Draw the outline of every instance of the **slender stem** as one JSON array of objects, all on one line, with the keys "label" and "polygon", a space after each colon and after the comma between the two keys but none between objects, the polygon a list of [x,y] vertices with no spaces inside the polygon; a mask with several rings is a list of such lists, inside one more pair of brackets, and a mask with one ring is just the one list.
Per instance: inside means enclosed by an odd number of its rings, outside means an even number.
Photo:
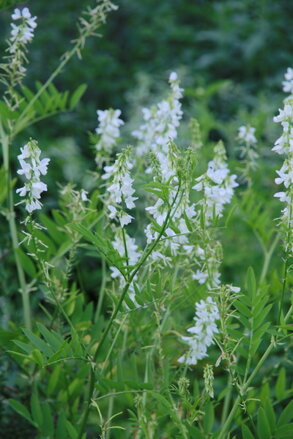
[{"label": "slender stem", "polygon": [[280,238],[280,234],[278,233],[275,237],[275,238],[269,250],[265,252],[265,256],[261,274],[260,277],[259,283],[261,284],[264,280],[267,274],[269,266],[273,253]]},{"label": "slender stem", "polygon": [[[258,294],[260,290],[262,284],[267,274],[272,256],[280,237],[279,232],[275,237],[275,238],[270,247],[268,251],[266,249],[265,252],[265,256],[261,274],[259,281],[259,285],[256,294]],[[250,331],[249,343],[248,356],[246,364],[244,377],[244,381],[245,383],[250,369],[252,358],[251,353],[251,349],[254,330]]]},{"label": "slender stem", "polygon": [[8,205],[8,211],[7,218],[8,220],[13,249],[16,265],[18,278],[20,286],[20,291],[22,298],[23,312],[24,320],[24,324],[27,329],[31,329],[31,314],[29,298],[29,289],[27,286],[24,273],[18,252],[19,244],[18,240],[18,236],[15,218],[13,195],[11,184],[11,180],[9,162],[9,138],[4,132],[2,125],[0,120],[0,126],[2,147],[3,153],[4,165],[7,175]]},{"label": "slender stem", "polygon": [[227,392],[225,396],[223,410],[221,420],[222,425],[225,421],[226,421],[228,413],[230,401],[231,399],[232,383],[232,379],[230,374],[229,376],[227,388],[228,386],[228,388]]},{"label": "slender stem", "polygon": [[[81,439],[83,434],[84,429],[86,425],[89,414],[91,403],[92,397],[94,392],[95,378],[95,364],[109,332],[116,317],[121,307],[127,293],[135,276],[150,255],[158,244],[166,229],[172,212],[172,210],[177,201],[178,196],[180,192],[180,183],[179,185],[176,194],[168,212],[165,220],[163,224],[160,232],[157,238],[147,251],[142,255],[140,260],[136,267],[131,274],[123,289],[117,305],[113,313],[103,334],[100,342],[97,347],[93,357],[90,372],[88,393],[85,411],[84,411],[81,422],[77,439]],[[178,204],[174,211],[175,212],[178,206]]]},{"label": "slender stem", "polygon": [[[276,345],[277,342],[276,339],[272,339],[270,344],[257,364],[252,373],[245,383],[241,386],[241,393],[236,399],[230,413],[223,426],[217,439],[226,439],[226,432],[229,426],[232,421],[236,411],[241,401],[242,395],[244,395],[248,388],[251,382],[255,377],[258,373],[263,364],[270,354]],[[291,315],[292,307],[291,307],[284,320],[286,322],[290,315]]]},{"label": "slender stem", "polygon": [[102,257],[102,281],[99,293],[98,305],[97,308],[95,315],[94,321],[97,322],[99,319],[101,312],[103,302],[105,293],[106,281],[106,264],[105,259],[106,258]]},{"label": "slender stem", "polygon": [[114,395],[110,395],[112,396],[109,398],[108,410],[107,415],[107,421],[106,434],[105,439],[109,439],[110,437],[110,433],[111,419],[113,411],[114,401]]}]

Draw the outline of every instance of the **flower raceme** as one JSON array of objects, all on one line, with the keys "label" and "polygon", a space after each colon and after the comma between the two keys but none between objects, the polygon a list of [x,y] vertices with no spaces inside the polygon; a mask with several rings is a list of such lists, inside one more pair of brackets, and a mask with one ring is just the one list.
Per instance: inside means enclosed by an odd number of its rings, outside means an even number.
[{"label": "flower raceme", "polygon": [[1,64],[1,69],[4,72],[2,76],[1,80],[5,85],[7,89],[5,92],[5,100],[11,108],[17,107],[19,104],[19,99],[14,89],[17,84],[20,84],[25,75],[26,71],[25,65],[27,62],[26,52],[27,54],[27,44],[31,42],[33,38],[35,29],[37,25],[36,20],[37,17],[32,17],[29,9],[26,7],[21,10],[19,9],[15,9],[11,17],[13,21],[11,24],[11,32],[10,37],[8,40],[8,46],[7,50],[8,54],[6,57],[6,63]]},{"label": "flower raceme", "polygon": [[[120,135],[120,128],[124,123],[120,118],[121,110],[117,109],[116,110],[110,109],[108,110],[97,110],[98,120],[99,124],[96,129],[96,133],[100,136],[98,141],[95,146],[97,151],[96,160],[97,163],[110,156],[117,141]],[[105,157],[101,157],[101,153],[107,156]]]},{"label": "flower raceme", "polygon": [[138,198],[133,196],[135,191],[132,185],[133,180],[130,175],[130,171],[133,166],[130,160],[131,148],[126,148],[123,152],[117,155],[117,159],[113,165],[104,167],[105,172],[102,179],[111,181],[107,188],[107,204],[109,212],[109,218],[119,220],[121,226],[123,227],[132,221],[133,217],[124,211],[124,204],[127,209],[133,209],[135,206],[134,202]]},{"label": "flower raceme", "polygon": [[41,195],[42,192],[47,191],[47,185],[40,180],[40,175],[47,175],[47,168],[50,161],[48,158],[40,159],[41,150],[38,147],[37,141],[31,139],[21,150],[21,154],[17,156],[20,164],[20,168],[17,173],[24,176],[26,180],[24,186],[15,191],[22,197],[26,197],[24,201],[26,210],[30,213],[37,209],[41,209],[42,205],[40,201]]},{"label": "flower raceme", "polygon": [[289,67],[286,72],[284,76],[285,76],[285,80],[282,83],[283,87],[283,91],[287,93],[293,94],[293,69]]},{"label": "flower raceme", "polygon": [[207,348],[214,343],[213,338],[219,331],[215,322],[219,319],[219,311],[216,303],[211,297],[207,297],[207,299],[196,303],[196,311],[194,319],[195,323],[193,327],[191,327],[187,330],[192,336],[183,336],[181,339],[187,344],[189,348],[188,352],[179,358],[177,362],[189,365],[196,365],[198,361],[207,356]]},{"label": "flower raceme", "polygon": [[36,19],[38,17],[32,17],[29,9],[26,7],[21,10],[17,8],[14,12],[11,17],[14,22],[18,22],[18,24],[11,23],[11,28],[12,26],[10,41],[11,44],[9,48],[9,53],[15,53],[17,49],[19,44],[25,45],[32,41],[34,34],[34,30],[37,26]]},{"label": "flower raceme", "polygon": [[238,132],[238,139],[250,144],[255,144],[257,141],[255,135],[255,128],[250,126],[240,126]]},{"label": "flower raceme", "polygon": [[161,152],[168,153],[168,143],[170,139],[173,140],[177,137],[177,129],[183,114],[181,108],[180,100],[182,96],[183,89],[180,88],[177,73],[173,72],[169,75],[169,80],[171,91],[168,97],[157,104],[157,105],[150,108],[143,108],[142,110],[144,122],[138,129],[132,132],[132,135],[139,141],[135,152],[140,156],[152,151],[156,153]]},{"label": "flower raceme", "polygon": [[200,203],[203,207],[206,224],[208,224],[215,215],[222,218],[224,206],[230,202],[234,193],[234,188],[238,186],[236,180],[237,176],[233,174],[231,176],[227,163],[226,155],[223,143],[219,142],[215,147],[214,150],[215,155],[213,160],[208,163],[208,168],[205,174],[202,175],[196,179],[196,184],[192,188],[197,191],[203,191],[204,196]]},{"label": "flower raceme", "polygon": [[[277,185],[284,184],[285,190],[281,192],[277,192],[274,196],[280,199],[281,202],[285,203],[285,207],[282,210],[282,215],[281,220],[286,229],[291,230],[293,223],[293,95],[292,97],[293,71],[292,67],[288,69],[285,75],[285,81],[283,83],[283,90],[291,93],[284,101],[284,108],[279,110],[279,114],[273,118],[275,123],[280,123],[283,129],[282,135],[277,139],[273,148],[276,153],[285,157],[281,169],[276,171],[278,176],[275,180]],[[291,86],[288,85],[291,80]],[[293,253],[293,248],[291,250]]]}]

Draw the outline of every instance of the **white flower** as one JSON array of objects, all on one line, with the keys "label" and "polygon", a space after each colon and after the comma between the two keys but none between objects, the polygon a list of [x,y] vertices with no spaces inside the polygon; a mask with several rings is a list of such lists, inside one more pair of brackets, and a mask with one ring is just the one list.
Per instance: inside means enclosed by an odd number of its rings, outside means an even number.
[{"label": "white flower", "polygon": [[17,189],[16,192],[22,197],[26,197],[25,204],[26,210],[30,213],[37,209],[41,209],[42,205],[39,200],[41,197],[42,192],[47,191],[47,185],[40,181],[40,175],[46,175],[48,166],[50,159],[44,159],[40,160],[40,156],[41,152],[37,145],[37,141],[31,140],[21,149],[21,153],[18,158],[21,168],[16,172],[20,175],[24,175],[27,180],[26,184],[21,188]]},{"label": "white flower", "polygon": [[81,199],[83,201],[88,201],[88,196],[87,198],[88,192],[83,189],[80,191]]},{"label": "white flower", "polygon": [[133,180],[130,175],[130,171],[133,166],[129,160],[129,156],[132,150],[128,148],[121,153],[117,155],[117,159],[113,165],[104,167],[105,173],[102,178],[106,180],[110,180],[110,183],[107,188],[107,193],[108,197],[107,200],[108,208],[110,211],[109,219],[119,219],[120,223],[122,227],[130,223],[133,217],[125,213],[123,207],[124,203],[127,209],[133,209],[135,206],[134,202],[138,198],[133,196],[135,190],[133,187]]},{"label": "white flower", "polygon": [[275,180],[276,184],[284,184],[284,185],[287,189],[293,182],[293,162],[291,167],[288,162],[285,162],[282,167],[281,169],[276,171],[279,176]]},{"label": "white flower", "polygon": [[32,17],[30,12],[28,8],[24,8],[20,11],[17,7],[11,17],[15,21],[20,21],[20,24],[17,25],[11,22],[11,29],[10,45],[9,49],[10,53],[16,53],[20,45],[25,45],[33,39],[34,34],[34,30],[37,26],[36,19],[38,17]]},{"label": "white flower", "polygon": [[283,91],[287,93],[293,94],[293,69],[289,67],[288,67],[287,71],[284,76],[285,76],[285,81],[282,82],[283,87]]},{"label": "white flower", "polygon": [[201,284],[204,284],[206,281],[208,277],[208,273],[205,273],[199,270],[197,270],[192,276],[192,278],[198,281],[200,285]]},{"label": "white flower", "polygon": [[240,126],[238,132],[238,138],[243,141],[250,144],[253,144],[257,142],[255,135],[255,128],[250,126]]},{"label": "white flower", "polygon": [[178,363],[184,363],[188,365],[196,365],[198,361],[207,356],[207,348],[214,343],[213,340],[214,335],[219,332],[216,323],[219,318],[219,312],[216,304],[210,296],[206,300],[202,300],[196,304],[196,312],[194,317],[195,325],[187,330],[192,336],[185,336],[180,339],[188,344],[189,349],[187,353],[178,359]]},{"label": "white flower", "polygon": [[293,79],[293,69],[289,68],[288,69],[285,75],[286,81],[283,81],[284,91],[291,93],[291,95],[284,100],[284,109],[279,109],[279,115],[274,118],[274,122],[281,123],[283,129],[283,133],[275,143],[273,150],[279,154],[284,155],[284,161],[281,169],[276,171],[278,176],[275,180],[276,184],[283,184],[286,189],[273,195],[286,205],[282,208],[281,224],[286,231],[287,238],[284,241],[285,250],[289,256],[293,256],[292,235],[291,233],[293,225],[293,98],[292,93]]},{"label": "white flower", "polygon": [[149,109],[145,108],[142,110],[144,122],[138,129],[132,132],[132,135],[139,141],[136,150],[137,154],[141,156],[144,155],[150,151],[156,152],[162,152],[166,153],[168,149],[168,142],[175,139],[177,135],[177,129],[183,113],[182,113],[180,100],[182,96],[183,89],[179,88],[179,81],[176,73],[172,72],[169,78],[169,80],[171,91],[167,98]]},{"label": "white flower", "polygon": [[[112,152],[115,145],[120,135],[120,128],[124,123],[120,118],[121,114],[121,110],[117,109],[116,110],[110,109],[108,110],[97,110],[98,120],[99,124],[96,129],[96,133],[100,136],[99,140],[96,145],[96,149],[98,153],[103,152],[109,156]],[[99,154],[97,154],[96,160],[99,161]]]},{"label": "white flower", "polygon": [[241,287],[238,287],[230,285],[229,287],[230,291],[235,293],[239,293],[241,289],[239,288]]},{"label": "white flower", "polygon": [[237,175],[231,175],[227,164],[225,150],[222,142],[219,142],[214,149],[215,155],[214,159],[208,163],[208,167],[207,172],[196,179],[196,183],[193,187],[194,190],[199,191],[203,191],[203,199],[199,202],[203,207],[206,224],[209,224],[214,215],[221,217],[223,213],[224,206],[230,202],[234,193],[234,188],[239,185],[236,181]]},{"label": "white flower", "polygon": [[120,223],[122,227],[123,227],[128,224],[132,221],[133,217],[125,213],[121,213],[123,214],[120,217]]}]

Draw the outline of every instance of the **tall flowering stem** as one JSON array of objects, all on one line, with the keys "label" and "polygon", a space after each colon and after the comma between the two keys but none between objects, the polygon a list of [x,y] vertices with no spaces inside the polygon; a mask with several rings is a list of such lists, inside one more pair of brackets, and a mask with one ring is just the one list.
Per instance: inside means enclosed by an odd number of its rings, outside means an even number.
[{"label": "tall flowering stem", "polygon": [[290,261],[293,256],[293,93],[293,78],[292,69],[288,67],[283,84],[283,91],[291,93],[284,101],[284,108],[279,110],[279,114],[273,118],[275,123],[280,123],[283,129],[282,135],[276,140],[273,150],[278,154],[284,156],[284,161],[281,167],[277,172],[278,176],[275,180],[276,184],[285,186],[284,187],[283,191],[275,193],[275,197],[279,199],[284,205],[281,216],[279,219],[279,226],[283,234],[283,243],[285,255],[285,260],[283,282],[282,294],[279,313],[279,321],[281,318],[282,307],[287,281],[287,277],[290,266]]},{"label": "tall flowering stem", "polygon": [[96,0],[96,5],[93,7],[83,11],[78,27],[79,35],[73,42],[73,46],[71,50],[65,53],[61,61],[58,66],[44,84],[30,101],[21,114],[14,128],[13,133],[14,135],[21,130],[22,124],[27,114],[39,97],[40,97],[53,81],[62,71],[71,58],[76,55],[81,56],[81,51],[84,47],[87,38],[91,36],[97,36],[96,30],[105,23],[108,13],[117,9],[117,6],[109,0]]},{"label": "tall flowering stem", "polygon": [[84,412],[83,412],[77,439],[82,439],[84,431],[88,418],[92,399],[94,391],[95,379],[95,366],[100,352],[106,340],[107,336],[120,309],[136,275],[151,255],[160,241],[165,232],[171,217],[177,209],[181,186],[179,181],[177,192],[167,214],[161,229],[155,241],[145,249],[144,253],[141,256],[136,266],[132,271],[125,285],[115,308],[99,343],[93,356],[92,363],[90,367],[90,374],[87,398]]},{"label": "tall flowering stem", "polygon": [[179,81],[177,74],[178,73],[172,72],[169,77],[169,82],[171,90],[168,97],[151,108],[142,108],[144,123],[136,130],[132,134],[138,141],[136,151],[139,156],[142,156],[151,151],[156,152],[162,152],[167,153],[168,149],[169,139],[174,140],[177,135],[177,129],[183,114],[181,108],[180,100],[182,97],[182,93],[183,89],[180,88]]},{"label": "tall flowering stem", "polygon": [[[0,139],[2,147],[4,162],[4,166],[7,176],[7,185],[9,195],[7,217],[9,225],[12,243],[15,254],[15,258],[21,291],[23,299],[24,317],[26,327],[31,327],[28,294],[28,287],[26,284],[24,272],[17,252],[18,244],[17,228],[15,218],[13,195],[10,172],[10,156],[9,152],[11,143],[16,134],[23,130],[26,125],[26,121],[27,115],[35,103],[64,68],[66,65],[75,54],[79,55],[88,37],[95,34],[96,30],[104,23],[109,12],[117,8],[110,0],[96,0],[94,7],[87,10],[81,20],[79,26],[79,34],[77,39],[73,42],[73,46],[71,50],[65,54],[62,60],[44,84],[26,106],[17,119],[8,121],[8,129],[4,128],[4,125],[0,119]],[[12,17],[13,23],[11,36],[9,41],[8,54],[10,62],[13,58],[12,68],[9,64],[2,64],[1,67],[3,72],[2,79],[9,91],[6,100],[9,107],[13,108],[18,105],[15,88],[21,81],[25,73],[26,53],[26,45],[32,40],[34,30],[36,26],[36,17],[32,17],[28,9],[25,8],[21,10],[16,9]],[[36,197],[35,202],[39,199]]]},{"label": "tall flowering stem", "polygon": [[96,134],[100,137],[95,145],[96,153],[96,162],[98,166],[101,166],[104,162],[108,160],[118,139],[120,135],[120,126],[124,124],[123,120],[120,118],[121,114],[121,110],[117,109],[116,110],[111,109],[107,110],[97,110],[98,120],[99,124],[96,130]]},{"label": "tall flowering stem", "polygon": [[27,54],[27,44],[31,42],[34,35],[34,31],[37,26],[36,19],[38,17],[33,17],[27,7],[21,9],[15,9],[11,17],[13,21],[11,24],[11,34],[8,42],[8,46],[7,50],[8,54],[5,58],[7,62],[0,65],[3,74],[0,81],[6,86],[6,91],[4,95],[4,99],[9,107],[13,109],[17,107],[19,103],[18,96],[15,90],[16,85],[20,84],[25,75],[26,71],[25,65],[27,62],[26,52]]},{"label": "tall flowering stem", "polygon": [[252,184],[251,174],[250,176],[252,170],[253,171],[258,167],[257,159],[259,158],[259,154],[257,153],[256,148],[257,140],[255,136],[255,128],[251,126],[240,126],[238,132],[238,136],[237,138],[240,144],[240,157],[243,161],[244,166],[242,168],[240,177],[241,181],[246,182],[250,188]]}]

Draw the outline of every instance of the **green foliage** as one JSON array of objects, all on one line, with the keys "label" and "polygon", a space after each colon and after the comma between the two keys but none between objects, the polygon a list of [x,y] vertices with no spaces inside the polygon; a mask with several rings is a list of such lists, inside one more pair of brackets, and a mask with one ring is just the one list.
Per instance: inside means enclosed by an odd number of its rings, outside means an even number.
[{"label": "green foliage", "polygon": [[[280,99],[273,95],[280,87],[280,77],[291,58],[289,29],[291,5],[284,1],[255,3],[230,0],[224,2],[144,1],[124,0],[119,3],[119,10],[104,30],[105,38],[97,43],[88,41],[80,65],[75,58],[65,76],[47,78],[47,71],[61,54],[68,50],[68,41],[74,38],[72,23],[78,16],[79,2],[60,3],[53,0],[43,8],[42,1],[30,6],[41,22],[29,56],[34,65],[26,80],[16,91],[19,104],[12,108],[4,98],[0,103],[0,136],[3,160],[0,173],[1,236],[0,261],[1,309],[0,348],[4,355],[0,369],[1,401],[1,429],[8,438],[17,433],[6,433],[11,419],[22,417],[29,427],[29,439],[107,439],[137,438],[291,439],[293,435],[290,369],[289,337],[292,330],[289,297],[293,281],[289,261],[285,265],[275,220],[280,214],[279,201],[273,198],[277,159],[267,151],[277,134],[272,125],[272,114],[276,112]],[[123,106],[130,119],[115,146],[115,152],[129,140],[131,131],[141,123],[138,108],[158,102],[167,93],[159,78],[170,68],[181,69],[186,91],[184,104],[185,116],[180,128],[177,143],[169,142],[172,176],[163,180],[159,161],[154,153],[137,159],[132,174],[138,199],[131,213],[136,220],[127,225],[127,231],[141,250],[135,263],[130,262],[126,241],[126,229],[109,217],[109,184],[101,176],[103,166],[113,164],[113,152],[109,153],[105,162],[96,167],[86,140],[86,130],[94,131],[95,108]],[[230,169],[238,175],[245,166],[235,142],[238,127],[246,123],[255,125],[258,140],[259,166],[251,175],[252,184],[241,183],[228,209],[219,217],[214,206],[210,223],[206,219],[205,206],[199,193],[190,189],[206,171],[213,154],[214,142],[225,141]],[[14,203],[18,150],[32,135],[42,139],[52,165],[48,177],[48,194],[41,212],[25,216],[23,206]],[[219,309],[218,330],[206,356],[190,367],[177,362],[188,347],[179,341],[194,320],[194,303],[212,296]],[[194,274],[208,253],[207,271],[213,271],[212,261],[222,273],[220,286],[197,282]],[[175,220],[179,202],[186,202],[188,193],[199,212],[197,217],[188,215],[186,203],[182,214],[186,227],[182,232]],[[144,207],[158,202],[165,210],[163,220],[149,216]],[[176,245],[183,247],[187,236],[193,253],[176,252]],[[150,226],[155,238],[147,243],[144,228]],[[17,5],[18,1],[1,1],[0,9]],[[209,392],[204,378],[207,367],[210,372]],[[101,134],[89,135],[94,148]],[[154,169],[154,180],[148,171],[150,163]],[[76,189],[81,182],[88,192]],[[240,285],[240,292],[233,291],[233,285]],[[23,325],[22,310],[28,318]],[[120,236],[123,249],[117,243]]]}]

